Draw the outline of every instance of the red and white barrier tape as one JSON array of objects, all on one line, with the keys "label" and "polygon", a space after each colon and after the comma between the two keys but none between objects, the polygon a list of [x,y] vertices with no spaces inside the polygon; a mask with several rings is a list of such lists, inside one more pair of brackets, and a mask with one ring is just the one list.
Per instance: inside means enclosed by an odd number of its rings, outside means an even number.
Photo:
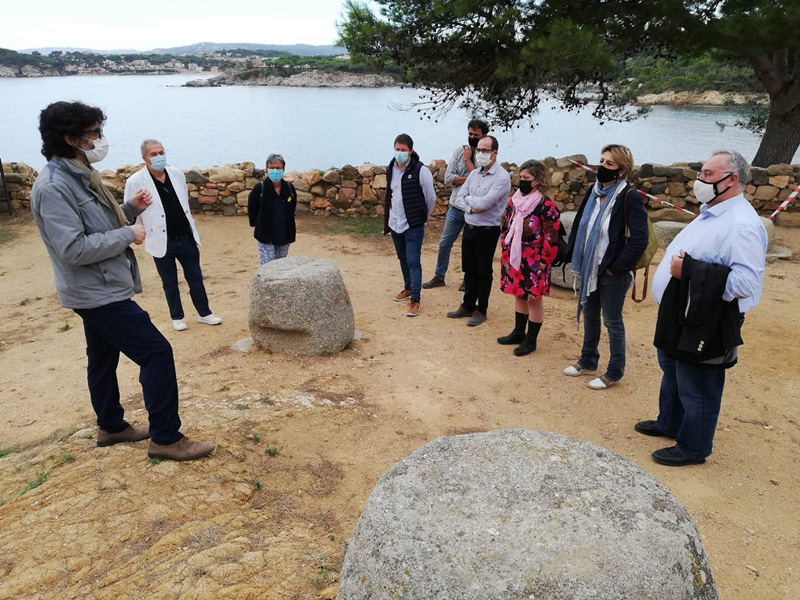
[{"label": "red and white barrier tape", "polygon": [[800,193],[800,184],[794,190],[781,204],[768,218],[772,220],[792,202]]},{"label": "red and white barrier tape", "polygon": [[[692,216],[692,217],[696,217],[698,214],[691,211],[675,205],[665,200],[656,197],[652,195],[641,190],[636,190],[645,196],[669,207],[679,210],[688,214]],[[567,159],[574,164],[585,170],[596,174],[596,171],[590,167],[584,164],[577,161],[571,159]]]}]

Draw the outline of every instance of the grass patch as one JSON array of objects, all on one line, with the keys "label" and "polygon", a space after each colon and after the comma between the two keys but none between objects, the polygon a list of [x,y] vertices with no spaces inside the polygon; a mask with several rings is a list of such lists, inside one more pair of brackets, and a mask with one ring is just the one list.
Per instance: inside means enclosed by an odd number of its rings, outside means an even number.
[{"label": "grass patch", "polygon": [[281,448],[275,447],[269,447],[265,449],[265,454],[271,457],[275,457],[279,454],[282,449],[282,446]]},{"label": "grass patch", "polygon": [[24,306],[26,305],[30,302],[30,298],[24,298],[19,302],[19,306]]},{"label": "grass patch", "polygon": [[70,430],[65,434],[59,438],[59,441],[65,441],[68,439],[78,431],[82,428],[75,428]]},{"label": "grass patch", "polygon": [[223,392],[228,391],[230,390],[229,386],[225,385],[224,385],[218,389],[217,392]]},{"label": "grass patch", "polygon": [[254,483],[254,487],[257,491],[261,491],[262,489],[262,482],[259,480],[255,480]]},{"label": "grass patch", "polygon": [[76,458],[73,454],[65,453],[61,455],[61,463],[64,464],[73,462],[77,459]]},{"label": "grass patch", "polygon": [[0,228],[0,244],[6,243],[11,240],[15,237],[15,233],[11,230],[6,228]]},{"label": "grass patch", "polygon": [[37,475],[34,480],[26,480],[25,486],[19,496],[21,496],[34,489],[37,488],[49,479],[49,474],[44,471],[40,471]]},{"label": "grass patch", "polygon": [[236,404],[235,407],[236,409],[241,411],[250,409],[250,405],[246,403],[242,403],[244,404]]},{"label": "grass patch", "polygon": [[11,448],[0,448],[0,457],[3,457],[11,454],[15,451]]},{"label": "grass patch", "polygon": [[318,554],[310,554],[306,556],[306,560],[311,563],[314,569],[314,573],[310,576],[310,582],[316,590],[321,590],[332,584],[336,579],[338,575],[337,565],[324,553]]},{"label": "grass patch", "polygon": [[347,234],[357,236],[379,236],[383,235],[383,220],[378,218],[365,218],[346,219],[339,219],[335,222],[327,225],[325,229],[330,233],[337,234]]},{"label": "grass patch", "polygon": [[149,464],[152,466],[154,466],[160,464],[165,459],[157,458],[150,458],[149,460]]},{"label": "grass patch", "polygon": [[66,331],[70,330],[71,327],[70,327],[69,323],[65,323],[65,324],[57,330],[60,332],[66,332]]},{"label": "grass patch", "polygon": [[256,433],[251,433],[246,436],[246,440],[247,439],[255,443],[260,443],[261,439],[261,438],[260,434]]},{"label": "grass patch", "polygon": [[275,400],[269,397],[262,397],[259,401],[263,403],[271,406],[275,405]]}]

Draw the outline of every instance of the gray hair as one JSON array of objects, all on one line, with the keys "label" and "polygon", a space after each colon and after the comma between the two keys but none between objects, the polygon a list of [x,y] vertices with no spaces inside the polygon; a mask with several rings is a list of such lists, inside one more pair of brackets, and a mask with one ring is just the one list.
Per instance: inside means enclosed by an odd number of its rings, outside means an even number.
[{"label": "gray hair", "polygon": [[746,159],[736,150],[721,150],[714,152],[713,156],[720,155],[726,155],[728,159],[727,162],[727,166],[730,172],[737,174],[741,190],[744,190],[747,184],[750,167]]},{"label": "gray hair", "polygon": [[284,169],[286,164],[285,160],[281,154],[275,153],[271,153],[268,157],[266,161],[266,166],[273,162],[280,162]]},{"label": "gray hair", "polygon": [[146,151],[146,147],[150,144],[155,144],[159,145],[163,150],[163,144],[159,141],[155,139],[145,139],[141,144],[140,149],[141,155],[144,156]]}]

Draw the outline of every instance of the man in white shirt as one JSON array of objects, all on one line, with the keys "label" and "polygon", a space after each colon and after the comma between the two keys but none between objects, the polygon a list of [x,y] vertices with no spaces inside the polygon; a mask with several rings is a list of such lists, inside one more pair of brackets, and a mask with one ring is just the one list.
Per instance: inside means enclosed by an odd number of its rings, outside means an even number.
[{"label": "man in white shirt", "polygon": [[485,322],[493,279],[493,259],[500,233],[500,222],[508,201],[511,184],[510,175],[497,161],[499,145],[496,138],[490,135],[479,140],[476,149],[476,164],[479,168],[472,171],[461,188],[454,204],[465,212],[465,229],[462,238],[462,269],[464,273],[465,290],[462,303],[457,310],[446,313],[449,318],[468,318],[467,326],[477,326]]},{"label": "man in white shirt", "polygon": [[[737,345],[720,342],[732,338],[741,344],[739,331],[746,312],[759,303],[763,281],[767,241],[766,231],[756,212],[742,193],[747,180],[749,164],[737,151],[720,151],[705,162],[694,185],[695,194],[701,205],[700,215],[678,234],[668,248],[654,276],[652,296],[660,304],[655,343],[663,376],[660,390],[658,419],[638,422],[634,429],[644,435],[674,438],[677,445],[655,451],[652,456],[656,462],[669,466],[701,465],[711,453],[725,379],[725,370],[738,361]],[[697,309],[712,283],[711,274],[717,278],[719,291],[712,300],[720,311],[714,321],[710,309],[701,315],[693,329],[688,329],[693,344],[685,344],[689,312]],[[695,268],[705,269],[702,287],[694,288],[692,275]],[[680,344],[675,344],[676,330],[680,331]],[[719,315],[731,314],[733,318],[726,320]]]},{"label": "man in white shirt", "polygon": [[152,255],[163,286],[174,330],[178,331],[187,330],[178,285],[176,260],[181,264],[194,306],[198,313],[198,322],[210,325],[218,325],[223,321],[210,310],[199,260],[199,235],[189,207],[186,181],[182,170],[166,166],[166,158],[162,143],[153,139],[147,139],[141,145],[141,154],[146,166],[131,176],[126,182],[124,196],[126,201],[143,188],[148,190],[154,202],[138,218],[146,230],[145,251]]}]

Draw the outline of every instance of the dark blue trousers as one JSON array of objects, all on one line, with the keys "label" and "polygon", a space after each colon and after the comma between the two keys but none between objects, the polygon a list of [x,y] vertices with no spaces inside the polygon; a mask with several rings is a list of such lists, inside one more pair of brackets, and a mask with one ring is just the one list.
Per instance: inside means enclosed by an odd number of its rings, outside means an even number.
[{"label": "dark blue trousers", "polygon": [[178,389],[172,349],[169,343],[152,323],[148,314],[132,300],[124,300],[93,309],[74,309],[84,322],[88,362],[87,375],[91,401],[96,414],[98,427],[110,433],[116,433],[128,427],[120,401],[120,395],[116,372],[120,351],[140,367],[140,382],[142,386],[145,406],[149,415],[149,429],[153,442],[164,445],[174,443],[183,437],[179,431],[181,423],[178,413]]},{"label": "dark blue trousers", "polygon": [[166,252],[163,258],[154,258],[155,265],[161,279],[172,320],[182,320],[184,316],[179,290],[176,260],[180,263],[186,280],[189,286],[190,296],[199,316],[208,316],[211,312],[200,265],[198,247],[191,233],[175,239],[168,239]]},{"label": "dark blue trousers", "polygon": [[659,415],[657,421],[658,428],[668,435],[675,438],[678,450],[686,457],[695,458],[707,458],[712,452],[713,440],[720,410],[725,378],[725,369],[712,369],[678,361],[670,357],[662,350],[657,350],[659,364],[663,372],[659,400]]}]

